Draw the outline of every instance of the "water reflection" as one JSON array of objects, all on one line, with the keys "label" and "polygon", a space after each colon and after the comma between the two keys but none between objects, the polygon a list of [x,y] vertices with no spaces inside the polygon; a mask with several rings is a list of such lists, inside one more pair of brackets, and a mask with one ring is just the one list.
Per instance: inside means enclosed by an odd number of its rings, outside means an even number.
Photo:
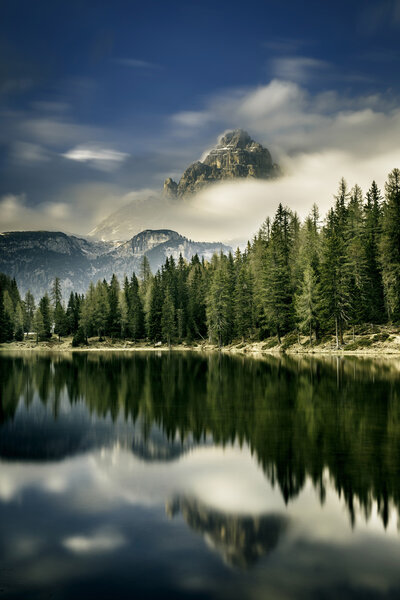
[{"label": "water reflection", "polygon": [[223,513],[212,508],[194,498],[186,497],[175,497],[166,504],[166,512],[172,519],[179,511],[191,529],[200,533],[205,537],[209,544],[219,552],[227,563],[235,567],[246,568],[254,564],[262,555],[267,555],[274,550],[278,543],[280,535],[284,532],[287,525],[287,519],[280,515],[243,516],[235,514]]},{"label": "water reflection", "polygon": [[[200,444],[211,443],[225,445],[237,442],[249,446],[272,484],[278,484],[285,502],[295,498],[303,488],[307,475],[311,477],[323,503],[326,494],[322,473],[327,466],[338,495],[343,494],[353,522],[355,503],[360,504],[367,518],[376,499],[383,523],[388,522],[390,502],[399,508],[400,486],[398,470],[400,462],[400,381],[397,363],[366,360],[268,358],[262,361],[214,355],[110,355],[103,354],[44,356],[2,356],[1,363],[0,455],[8,459],[55,460],[117,441],[130,446],[136,455],[148,461],[174,459]],[[36,396],[47,411],[39,416],[38,411],[16,411],[21,402],[28,409]]]},{"label": "water reflection", "polygon": [[[63,598],[72,597],[82,585],[99,597],[111,597],[106,577],[121,578],[120,597],[131,597],[126,582],[134,577],[137,591],[157,597],[265,597],[266,593],[296,597],[315,595],[351,597],[366,593],[378,596],[399,591],[400,536],[397,530],[400,496],[400,364],[395,360],[326,359],[273,357],[257,360],[213,354],[78,354],[54,355],[0,355],[0,560],[15,576],[0,574],[0,584],[7,587],[10,597],[24,597],[27,589],[46,590]],[[231,571],[228,579],[222,563],[221,556]],[[345,564],[351,564],[351,576]]]}]

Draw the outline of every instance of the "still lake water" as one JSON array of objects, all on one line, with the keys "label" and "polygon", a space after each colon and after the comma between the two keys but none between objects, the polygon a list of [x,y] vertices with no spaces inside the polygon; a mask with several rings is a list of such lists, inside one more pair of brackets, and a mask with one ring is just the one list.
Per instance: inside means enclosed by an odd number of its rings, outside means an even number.
[{"label": "still lake water", "polygon": [[261,360],[215,354],[175,353],[1,354],[0,362],[0,597],[29,599],[104,598],[241,598],[400,598],[400,361],[396,360],[269,357]]}]

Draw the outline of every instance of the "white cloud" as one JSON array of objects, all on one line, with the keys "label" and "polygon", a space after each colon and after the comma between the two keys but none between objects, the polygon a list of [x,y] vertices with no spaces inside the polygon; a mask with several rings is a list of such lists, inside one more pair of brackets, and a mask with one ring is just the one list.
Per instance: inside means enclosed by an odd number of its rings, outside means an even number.
[{"label": "white cloud", "polygon": [[[231,128],[242,127],[271,151],[274,160],[283,167],[284,177],[272,182],[250,180],[226,183],[210,187],[197,196],[188,198],[184,202],[167,200],[156,190],[137,190],[127,193],[125,178],[124,185],[100,183],[68,185],[59,192],[54,201],[29,207],[29,197],[8,195],[0,199],[0,218],[2,230],[19,229],[60,229],[84,234],[91,230],[104,218],[113,213],[114,228],[125,229],[125,238],[144,228],[170,228],[199,241],[214,241],[245,240],[253,235],[266,216],[274,213],[279,202],[286,204],[304,216],[315,201],[320,207],[323,215],[331,203],[340,177],[344,176],[352,186],[356,182],[366,190],[374,178],[382,188],[389,170],[400,166],[400,104],[397,98],[378,94],[350,97],[339,94],[334,90],[313,95],[296,82],[274,79],[268,85],[234,89],[210,97],[198,111],[186,110],[170,116],[168,138],[161,136],[159,145],[166,154],[173,144],[183,152],[190,146],[184,139],[194,140],[197,153],[201,141],[205,147],[215,144],[216,134]],[[29,142],[14,145],[19,158],[28,161],[39,161],[52,154],[48,148],[53,142],[70,149],[63,154],[66,162],[80,162],[104,171],[120,169],[118,176],[122,173],[127,155],[114,149],[103,131],[81,125],[74,126],[66,119],[50,118],[23,120],[20,132],[30,133]],[[198,158],[187,153],[187,164]]]},{"label": "white cloud", "polygon": [[55,230],[72,230],[68,227],[76,222],[73,216],[70,205],[64,202],[46,202],[34,207],[29,206],[25,195],[7,195],[0,198],[0,217],[1,231],[36,230],[44,229]]},{"label": "white cloud", "polygon": [[183,111],[173,115],[172,119],[176,124],[181,125],[188,127],[200,127],[202,126],[212,119],[211,115],[207,112],[197,111]]},{"label": "white cloud", "polygon": [[114,551],[127,543],[126,538],[119,532],[111,529],[95,531],[92,535],[79,535],[67,537],[62,541],[62,545],[68,550],[76,554],[102,553]]},{"label": "white cloud", "polygon": [[82,144],[71,149],[62,155],[65,158],[76,161],[89,163],[96,168],[107,171],[114,170],[118,165],[120,163],[126,160],[129,155],[126,153],[92,144]]},{"label": "white cloud", "polygon": [[273,59],[271,63],[272,70],[276,78],[278,78],[295,82],[303,82],[310,78],[315,72],[319,73],[323,70],[330,69],[330,64],[324,61],[313,58],[304,56],[286,56]]}]

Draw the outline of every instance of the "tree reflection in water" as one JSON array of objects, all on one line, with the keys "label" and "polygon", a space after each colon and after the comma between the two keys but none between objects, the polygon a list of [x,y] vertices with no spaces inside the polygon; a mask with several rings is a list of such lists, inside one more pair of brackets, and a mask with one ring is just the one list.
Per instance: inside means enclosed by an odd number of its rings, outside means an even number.
[{"label": "tree reflection in water", "polygon": [[[353,524],[357,504],[368,519],[374,500],[385,527],[388,522],[390,505],[400,508],[400,382],[398,361],[331,357],[325,358],[271,356],[260,359],[215,354],[181,353],[72,353],[68,354],[2,355],[0,359],[0,455],[9,459],[52,460],[118,440],[146,460],[171,460],[199,444],[212,443],[220,445],[247,444],[273,485],[278,485],[286,504],[300,493],[308,476],[318,490],[321,504],[325,497],[324,473],[328,472],[337,493],[343,495]],[[29,405],[38,400],[47,407],[50,416],[45,425],[36,422],[31,411],[25,411],[23,418],[15,419],[19,407]],[[199,506],[189,512],[189,500],[179,500],[179,506],[193,528],[204,521]],[[76,408],[84,404],[94,418],[87,422],[62,409],[65,403]],[[238,562],[251,560],[251,556],[237,556]],[[140,437],[132,426],[140,422]],[[224,528],[231,535],[230,525]]]}]

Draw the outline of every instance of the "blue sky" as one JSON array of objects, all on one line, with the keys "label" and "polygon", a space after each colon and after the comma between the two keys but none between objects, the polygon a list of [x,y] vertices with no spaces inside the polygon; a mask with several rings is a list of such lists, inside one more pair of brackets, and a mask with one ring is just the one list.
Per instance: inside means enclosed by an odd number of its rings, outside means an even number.
[{"label": "blue sky", "polygon": [[[397,109],[400,89],[399,62],[400,0],[326,1],[229,1],[144,2],[37,1],[3,0],[0,7],[0,216],[5,228],[26,228],[29,222],[61,229],[77,227],[82,233],[121,201],[126,194],[145,188],[158,189],[169,174],[178,177],[188,163],[198,158],[225,128],[243,127],[272,150],[277,158],[327,149],[316,141],[318,125],[347,111],[363,115],[367,110],[390,119]],[[266,125],[268,115],[259,103],[267,105],[276,97],[287,110],[269,117],[280,127]],[[339,137],[339,131],[328,131],[331,138]],[[80,211],[76,224],[70,215]],[[393,130],[393,123],[386,123],[388,131]],[[334,148],[342,149],[339,138]]]}]

